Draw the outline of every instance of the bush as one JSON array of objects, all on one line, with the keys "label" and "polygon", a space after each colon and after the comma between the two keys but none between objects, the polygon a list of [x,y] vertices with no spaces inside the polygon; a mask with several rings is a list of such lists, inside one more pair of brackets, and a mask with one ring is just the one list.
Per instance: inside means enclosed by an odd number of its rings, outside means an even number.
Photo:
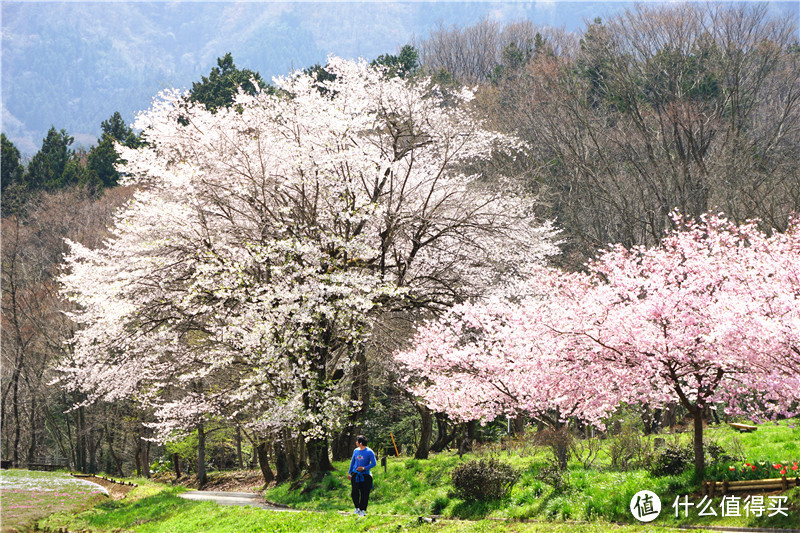
[{"label": "bush", "polygon": [[639,430],[630,426],[626,426],[617,437],[611,440],[608,453],[611,459],[611,466],[621,471],[627,471],[646,466],[652,459],[651,446],[649,441],[643,438]]},{"label": "bush", "polygon": [[467,501],[484,501],[500,499],[507,497],[520,475],[518,471],[510,465],[494,459],[487,460],[475,460],[463,463],[454,469],[452,473],[452,484],[458,497]]},{"label": "bush", "polygon": [[691,446],[681,446],[677,444],[668,444],[657,453],[653,461],[651,468],[651,472],[657,476],[678,475],[685,471],[693,462],[694,454]]},{"label": "bush", "polygon": [[171,473],[173,470],[173,464],[171,458],[167,457],[163,457],[158,460],[150,465],[150,472],[155,475],[167,473]]},{"label": "bush", "polygon": [[741,461],[743,457],[736,453],[730,453],[723,448],[722,446],[715,442],[712,441],[705,444],[704,448],[709,464],[727,463]]}]

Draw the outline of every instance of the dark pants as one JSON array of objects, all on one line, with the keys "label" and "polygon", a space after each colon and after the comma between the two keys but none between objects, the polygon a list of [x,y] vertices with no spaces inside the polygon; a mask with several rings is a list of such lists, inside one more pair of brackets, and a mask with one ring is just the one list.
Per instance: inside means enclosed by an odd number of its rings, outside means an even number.
[{"label": "dark pants", "polygon": [[369,498],[369,494],[373,486],[373,480],[371,475],[363,475],[364,481],[356,482],[354,475],[351,481],[351,487],[352,485],[351,495],[355,508],[366,511]]}]

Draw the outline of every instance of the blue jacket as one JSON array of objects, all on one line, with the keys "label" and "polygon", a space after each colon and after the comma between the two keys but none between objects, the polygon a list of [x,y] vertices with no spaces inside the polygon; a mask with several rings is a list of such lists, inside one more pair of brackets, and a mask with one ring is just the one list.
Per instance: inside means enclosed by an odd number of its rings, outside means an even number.
[{"label": "blue jacket", "polygon": [[[364,480],[363,475],[372,475],[370,470],[377,465],[375,454],[371,449],[367,447],[363,451],[358,448],[354,450],[349,470],[349,474],[353,475],[356,482],[360,482]],[[356,471],[357,467],[364,467],[364,471]]]}]

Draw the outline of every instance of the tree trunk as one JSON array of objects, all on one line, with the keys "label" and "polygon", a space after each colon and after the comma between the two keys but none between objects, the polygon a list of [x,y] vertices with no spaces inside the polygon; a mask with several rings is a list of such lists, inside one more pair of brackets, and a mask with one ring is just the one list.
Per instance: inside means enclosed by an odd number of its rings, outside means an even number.
[{"label": "tree trunk", "polygon": [[21,435],[21,429],[19,409],[19,399],[18,394],[19,372],[15,369],[14,375],[12,376],[13,382],[13,386],[12,407],[14,415],[15,427],[13,450],[13,462],[14,466],[19,467],[19,450]]},{"label": "tree trunk", "polygon": [[281,439],[276,439],[273,444],[273,448],[275,456],[276,468],[276,483],[279,484],[291,479],[289,464],[285,448]]},{"label": "tree trunk", "polygon": [[302,466],[298,451],[290,431],[288,429],[284,429],[282,433],[282,443],[285,454],[290,479],[293,479],[299,476],[302,470]]},{"label": "tree trunk", "polygon": [[261,441],[257,446],[258,461],[264,480],[264,487],[267,487],[275,478],[268,461],[269,444],[265,441]]},{"label": "tree trunk", "polygon": [[206,436],[203,422],[200,422],[197,427],[198,431],[197,469],[197,481],[199,487],[203,487],[207,482],[207,475],[205,461]]},{"label": "tree trunk", "polygon": [[421,417],[421,421],[420,436],[417,448],[415,454],[415,459],[427,459],[429,455],[429,445],[432,434],[433,418],[431,411],[426,406],[416,402],[417,409]]},{"label": "tree trunk", "polygon": [[525,429],[525,425],[526,417],[522,415],[513,418],[512,425],[513,435],[518,437],[524,435]]},{"label": "tree trunk", "polygon": [[693,409],[694,423],[694,441],[693,445],[695,457],[694,460],[695,476],[696,480],[701,481],[704,475],[704,460],[703,437],[703,407],[695,405]]},{"label": "tree trunk", "polygon": [[[87,438],[88,444],[88,454],[89,458],[88,462],[89,466],[89,473],[93,474],[97,473],[97,453],[101,446],[103,435],[103,429],[95,429],[94,421],[90,421],[90,427]],[[95,435],[99,432],[99,433],[95,439]]]},{"label": "tree trunk", "polygon": [[662,409],[658,408],[652,411],[651,411],[649,407],[643,407],[640,415],[644,428],[644,435],[650,435],[657,432],[660,426]]},{"label": "tree trunk", "polygon": [[173,463],[173,467],[176,475],[176,479],[179,479],[182,475],[180,464],[180,455],[177,453],[173,453],[172,459]]},{"label": "tree trunk", "polygon": [[31,395],[31,403],[29,420],[31,435],[27,456],[28,458],[28,464],[35,462],[37,438],[37,426],[35,417],[36,411],[36,398],[32,391],[29,382],[28,384],[28,388]]},{"label": "tree trunk", "polygon": [[[77,444],[73,440],[73,435],[71,419],[67,412],[64,416],[65,420],[67,442],[70,452],[70,468],[78,470],[76,448]],[[62,390],[62,401],[64,406],[69,406],[66,395]]]},{"label": "tree trunk", "polygon": [[448,419],[446,414],[440,413],[436,413],[435,418],[436,418],[438,435],[436,442],[429,448],[434,452],[440,452],[447,448],[453,440],[457,437],[459,428],[458,425],[454,424],[450,427],[453,429],[448,430]]},{"label": "tree trunk", "polygon": [[151,477],[149,455],[151,443],[149,441],[143,440],[142,443],[141,453],[142,457],[142,467],[143,475],[146,479]]},{"label": "tree trunk", "polygon": [[443,441],[447,438],[448,434],[447,427],[447,418],[445,414],[441,413],[435,413],[435,417],[437,428],[437,437],[431,447],[431,451],[439,452],[444,449]]},{"label": "tree trunk", "polygon": [[136,445],[134,453],[134,457],[136,473],[138,477],[143,477],[142,460],[142,452],[141,439],[137,434],[136,439]]},{"label": "tree trunk", "polygon": [[663,411],[662,418],[662,427],[667,427],[674,428],[677,422],[676,412],[677,408],[677,404],[673,403],[669,403]]},{"label": "tree trunk", "polygon": [[463,424],[462,437],[458,452],[460,457],[465,453],[472,450],[472,444],[475,440],[476,428],[477,421],[473,420]]},{"label": "tree trunk", "polygon": [[237,424],[236,429],[236,439],[237,461],[237,466],[240,471],[244,469],[242,453],[242,442],[241,429]]},{"label": "tree trunk", "polygon": [[76,437],[77,445],[78,467],[79,471],[86,473],[87,468],[86,453],[86,435],[85,412],[85,407],[79,407],[77,411],[76,424]]},{"label": "tree trunk", "polygon": [[122,460],[118,456],[114,451],[113,442],[113,435],[111,431],[106,427],[106,439],[110,455],[114,463],[116,468],[116,472],[119,476],[124,477],[123,466]]},{"label": "tree trunk", "polygon": [[330,460],[328,452],[328,444],[327,439],[311,439],[306,444],[306,449],[308,457],[309,472],[313,481],[317,481],[321,480],[325,473],[332,471],[333,467]]}]

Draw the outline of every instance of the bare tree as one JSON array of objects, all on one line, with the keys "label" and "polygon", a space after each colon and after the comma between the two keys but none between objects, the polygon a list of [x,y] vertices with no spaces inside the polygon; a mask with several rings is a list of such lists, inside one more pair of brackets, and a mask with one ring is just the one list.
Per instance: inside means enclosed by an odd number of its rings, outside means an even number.
[{"label": "bare tree", "polygon": [[488,82],[495,74],[496,68],[504,63],[504,53],[511,47],[523,53],[527,50],[533,51],[537,42],[546,43],[552,53],[565,57],[573,55],[577,49],[577,37],[559,28],[537,26],[530,21],[519,21],[504,25],[486,18],[475,25],[463,28],[449,27],[441,25],[426,38],[415,43],[420,55],[420,62],[427,72],[434,74],[446,73],[462,83],[469,84]]},{"label": "bare tree", "polygon": [[129,197],[130,191],[123,189],[110,190],[102,199],[94,200],[83,191],[76,189],[49,194],[42,193],[30,200],[23,211],[2,220],[2,360],[1,416],[3,440],[2,444],[3,456],[11,458],[15,464],[32,463],[41,455],[59,455],[81,469],[96,468],[96,460],[105,435],[103,419],[107,406],[87,411],[82,408],[66,415],[64,411],[79,399],[64,396],[58,389],[49,386],[53,376],[53,366],[69,355],[65,342],[73,333],[73,324],[63,312],[68,307],[59,297],[55,280],[65,248],[64,237],[74,238],[91,247],[97,247],[106,236],[105,227],[117,205]]},{"label": "bare tree", "polygon": [[579,264],[610,241],[629,245],[657,243],[670,223],[668,214],[675,209],[693,216],[711,209],[723,210],[736,220],[758,217],[768,226],[782,228],[789,213],[800,208],[797,147],[800,143],[800,54],[793,42],[797,21],[770,17],[765,5],[745,4],[735,6],[679,4],[666,6],[641,5],[605,22],[595,21],[583,33],[579,52],[573,57],[553,54],[530,57],[523,74],[491,88],[481,102],[495,118],[496,127],[513,129],[529,143],[531,160],[526,167],[532,183],[547,193],[543,204],[565,229],[570,246],[563,258],[566,263]]}]

